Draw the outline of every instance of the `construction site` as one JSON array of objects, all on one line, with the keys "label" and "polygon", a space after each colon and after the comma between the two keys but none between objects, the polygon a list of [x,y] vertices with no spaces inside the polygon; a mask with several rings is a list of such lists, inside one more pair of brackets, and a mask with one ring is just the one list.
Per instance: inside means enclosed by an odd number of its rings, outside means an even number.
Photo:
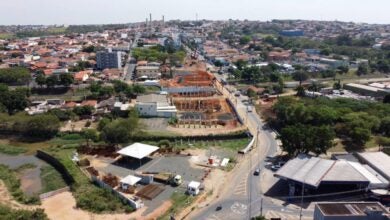
[{"label": "construction site", "polygon": [[189,128],[193,129],[196,128],[203,129],[207,128],[234,129],[241,126],[234,109],[230,102],[225,98],[215,85],[216,79],[212,74],[205,71],[196,70],[189,72],[180,72],[172,79],[161,81],[162,91],[168,93],[173,103],[179,111],[178,114],[176,128]]}]

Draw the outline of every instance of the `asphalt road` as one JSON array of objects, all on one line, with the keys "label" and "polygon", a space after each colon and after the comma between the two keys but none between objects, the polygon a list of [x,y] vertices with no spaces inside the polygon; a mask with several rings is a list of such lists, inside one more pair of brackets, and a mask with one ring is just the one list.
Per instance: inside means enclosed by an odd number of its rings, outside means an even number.
[{"label": "asphalt road", "polygon": [[136,64],[129,63],[132,57],[132,50],[137,46],[137,42],[140,37],[140,34],[137,34],[135,37],[135,38],[132,45],[131,45],[128,59],[124,68],[124,72],[123,79],[125,81],[131,81],[135,70]]},{"label": "asphalt road", "polygon": [[[225,188],[224,193],[215,201],[210,204],[206,207],[202,208],[192,215],[189,216],[189,219],[238,219],[249,219],[262,213],[264,215],[268,212],[274,213],[276,217],[282,217],[288,219],[299,219],[300,210],[296,208],[292,208],[275,203],[271,198],[264,196],[260,186],[261,179],[261,175],[257,176],[253,175],[254,171],[259,168],[264,171],[264,161],[267,156],[274,156],[277,152],[277,142],[271,130],[266,129],[263,122],[255,111],[255,109],[251,112],[247,112],[247,106],[241,101],[249,99],[244,96],[234,97],[234,88],[220,88],[225,96],[229,97],[236,106],[238,113],[253,135],[258,135],[258,139],[253,150],[244,156],[245,157],[233,171],[229,183]],[[312,217],[313,213],[310,211],[303,211],[303,216]],[[216,78],[220,81],[223,76],[215,73]],[[219,205],[223,208],[218,211],[215,210]]]}]

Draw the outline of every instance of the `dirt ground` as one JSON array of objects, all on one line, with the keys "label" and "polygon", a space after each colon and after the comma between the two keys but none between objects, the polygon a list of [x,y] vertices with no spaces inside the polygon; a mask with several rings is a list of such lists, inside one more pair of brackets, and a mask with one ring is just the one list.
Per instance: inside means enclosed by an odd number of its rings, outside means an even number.
[{"label": "dirt ground", "polygon": [[192,126],[186,125],[179,125],[179,127],[168,126],[166,130],[180,134],[184,136],[200,135],[219,134],[226,134],[238,131],[246,130],[246,127],[242,126],[237,127],[233,128],[229,128],[228,126],[214,126],[214,125],[210,127],[208,126],[191,125]]},{"label": "dirt ground", "polygon": [[152,213],[146,216],[142,216],[142,213],[147,209],[145,207],[133,213],[129,214],[94,214],[75,208],[76,202],[71,193],[69,192],[64,192],[44,200],[42,203],[42,208],[44,208],[46,212],[50,219],[63,220],[72,220],[76,219],[81,220],[104,220],[108,219],[113,220],[118,220],[141,219],[139,220],[148,219],[155,219],[169,209],[172,204],[168,201],[166,202]]},{"label": "dirt ground", "polygon": [[14,209],[26,209],[30,210],[35,209],[40,207],[38,206],[29,206],[22,204],[19,203],[14,200],[9,192],[2,181],[0,179],[0,204],[3,204],[8,206]]},{"label": "dirt ground", "polygon": [[172,205],[170,201],[166,201],[159,208],[155,210],[147,216],[142,216],[142,214],[147,208],[147,206],[133,213],[129,214],[95,214],[76,208],[76,202],[74,198],[70,192],[64,192],[48,198],[42,201],[42,205],[38,206],[34,206],[24,205],[19,203],[14,200],[3,183],[4,182],[0,181],[0,203],[8,206],[14,209],[22,209],[31,210],[35,209],[40,208],[44,209],[49,218],[54,220],[75,220],[73,219],[82,220],[104,220],[108,219],[113,220],[123,220],[136,219],[143,220],[156,219],[168,210]]},{"label": "dirt ground", "polygon": [[[65,122],[63,126],[60,129],[61,132],[76,131],[80,131],[85,128],[86,128],[85,126],[88,120],[80,120],[75,122],[71,121]],[[97,127],[96,123],[92,123],[90,127],[88,128],[95,128]]]}]

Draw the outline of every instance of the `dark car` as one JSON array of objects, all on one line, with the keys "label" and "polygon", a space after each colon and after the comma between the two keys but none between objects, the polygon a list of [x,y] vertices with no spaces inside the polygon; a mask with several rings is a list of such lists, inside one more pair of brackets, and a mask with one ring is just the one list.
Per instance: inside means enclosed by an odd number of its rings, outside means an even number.
[{"label": "dark car", "polygon": [[218,206],[217,206],[215,210],[218,211],[222,210],[222,206],[220,205]]},{"label": "dark car", "polygon": [[260,174],[260,169],[256,169],[254,172],[254,174],[255,176],[259,176]]}]

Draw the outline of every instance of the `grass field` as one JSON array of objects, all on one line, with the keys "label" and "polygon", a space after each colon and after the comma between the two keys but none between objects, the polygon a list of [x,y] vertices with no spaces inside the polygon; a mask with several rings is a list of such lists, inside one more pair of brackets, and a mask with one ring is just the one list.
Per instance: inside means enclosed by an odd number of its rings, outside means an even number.
[{"label": "grass field", "polygon": [[9,145],[7,144],[0,144],[0,153],[1,153],[9,155],[17,155],[25,153],[28,151],[25,147]]},{"label": "grass field", "polygon": [[0,165],[0,178],[4,183],[8,190],[14,198],[16,200],[21,203],[26,204],[40,204],[40,201],[38,197],[33,196],[33,197],[25,195],[23,191],[22,191],[20,187],[21,185],[20,181],[17,176],[15,171],[14,171],[10,169],[6,166],[4,165]]},{"label": "grass field", "polygon": [[15,37],[14,34],[10,33],[0,33],[0,39],[11,39]]},{"label": "grass field", "polygon": [[67,185],[62,177],[60,173],[51,166],[43,166],[41,169],[41,173],[40,175],[42,183],[42,189],[41,193],[44,193],[56,190],[64,187],[67,186]]},{"label": "grass field", "polygon": [[187,195],[181,192],[174,192],[171,197],[170,199],[172,203],[172,206],[165,214],[158,218],[158,220],[169,220],[170,218],[170,214],[173,213],[178,213],[183,209],[191,204],[195,198],[195,197]]}]

